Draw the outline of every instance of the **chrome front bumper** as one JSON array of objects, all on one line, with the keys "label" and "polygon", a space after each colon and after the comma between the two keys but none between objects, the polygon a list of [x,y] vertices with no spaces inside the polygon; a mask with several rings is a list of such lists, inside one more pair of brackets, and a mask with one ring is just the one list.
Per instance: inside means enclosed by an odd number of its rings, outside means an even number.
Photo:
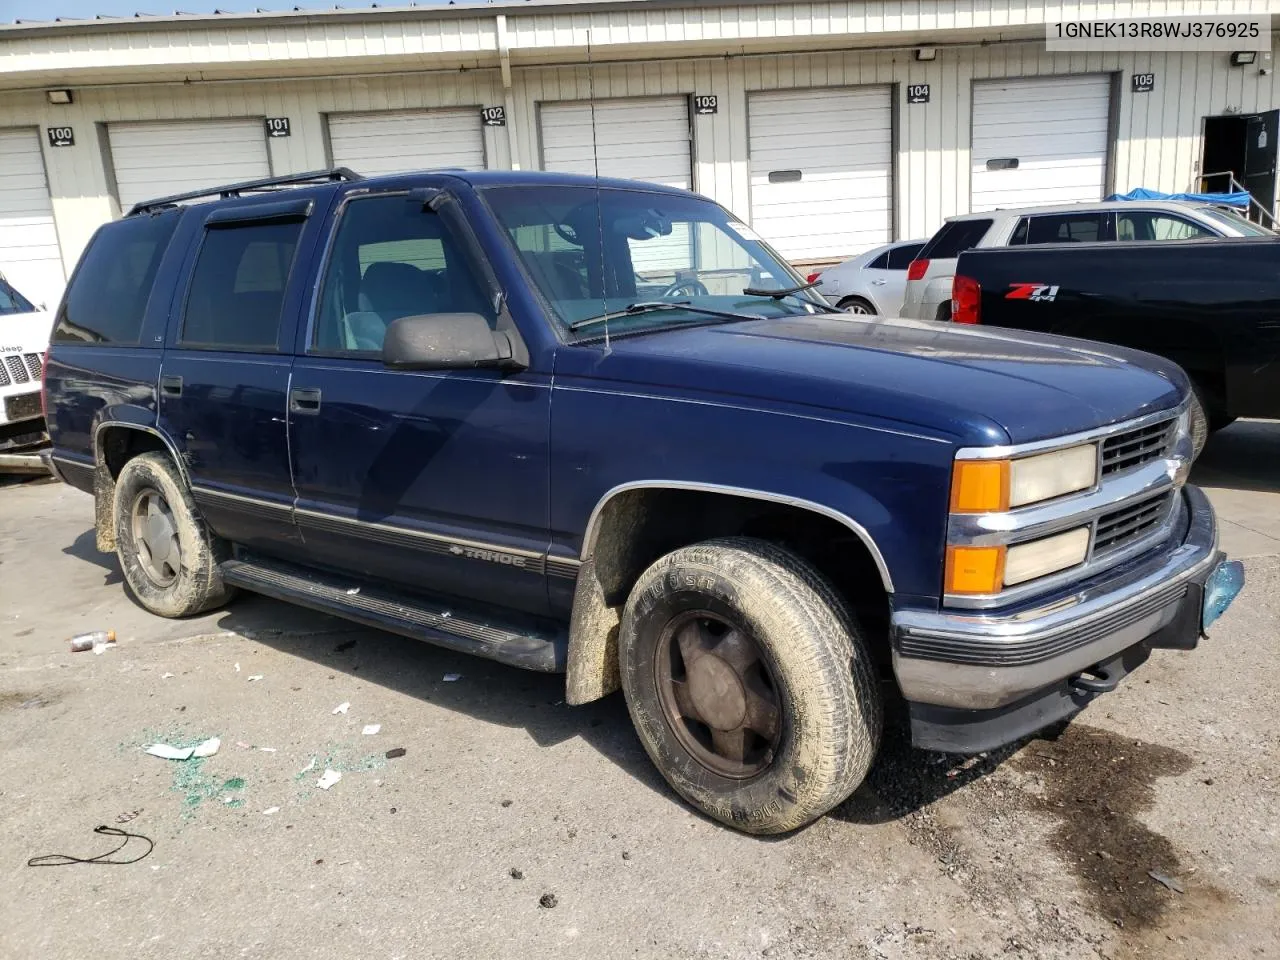
[{"label": "chrome front bumper", "polygon": [[1183,530],[1181,543],[1071,595],[1015,613],[995,611],[896,611],[892,617],[893,663],[900,689],[909,702],[966,710],[990,710],[1003,707],[1107,661],[1179,621],[1176,631],[1192,635],[1171,638],[1162,633],[1160,646],[1194,647],[1200,633],[1198,618],[1193,631],[1179,615],[1190,592],[1197,594],[1219,560],[1216,518],[1204,493],[1189,485],[1183,488],[1175,530]]}]

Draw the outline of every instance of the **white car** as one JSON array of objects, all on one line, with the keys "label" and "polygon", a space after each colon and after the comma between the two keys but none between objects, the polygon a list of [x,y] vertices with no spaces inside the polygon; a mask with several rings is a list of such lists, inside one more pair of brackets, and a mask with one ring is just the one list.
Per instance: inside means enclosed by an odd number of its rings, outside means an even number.
[{"label": "white car", "polygon": [[851,313],[898,317],[902,305],[907,269],[926,243],[922,240],[897,242],[877,247],[812,276],[811,282],[817,281],[816,290],[824,295],[828,300]]},{"label": "white car", "polygon": [[953,278],[958,256],[967,249],[1044,243],[1179,240],[1207,237],[1275,236],[1273,232],[1229,210],[1209,204],[1162,200],[1158,201],[1118,201],[998,210],[949,218],[931,239],[908,269],[901,316],[921,320],[949,320]]},{"label": "white car", "polygon": [[0,473],[43,473],[46,469],[41,458],[41,450],[48,442],[41,396],[43,363],[51,332],[51,316],[28,301],[0,276]]}]

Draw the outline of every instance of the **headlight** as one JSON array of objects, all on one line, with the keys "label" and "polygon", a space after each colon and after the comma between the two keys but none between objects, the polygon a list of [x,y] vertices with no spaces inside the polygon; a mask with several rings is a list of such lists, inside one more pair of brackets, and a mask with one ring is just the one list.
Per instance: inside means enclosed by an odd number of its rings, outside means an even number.
[{"label": "headlight", "polygon": [[945,578],[945,592],[951,595],[987,595],[999,593],[1002,589],[1042,577],[1083,563],[1087,555],[1090,537],[1090,527],[1081,527],[1063,533],[1012,546],[952,546],[947,548]]},{"label": "headlight", "polygon": [[1066,449],[1012,460],[957,460],[954,465],[951,510],[958,513],[998,512],[1093,488],[1097,479],[1097,444],[1086,444]]}]

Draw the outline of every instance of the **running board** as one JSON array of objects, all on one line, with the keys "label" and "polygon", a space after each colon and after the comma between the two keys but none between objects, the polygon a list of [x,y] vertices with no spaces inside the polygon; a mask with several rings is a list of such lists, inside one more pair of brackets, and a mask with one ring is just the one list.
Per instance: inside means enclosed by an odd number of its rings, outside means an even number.
[{"label": "running board", "polygon": [[240,557],[221,563],[222,578],[228,584],[376,628],[465,653],[481,656],[521,668],[544,672],[564,672],[567,647],[567,631],[514,613],[509,619],[496,618],[446,601],[409,593],[352,578],[258,557]]}]

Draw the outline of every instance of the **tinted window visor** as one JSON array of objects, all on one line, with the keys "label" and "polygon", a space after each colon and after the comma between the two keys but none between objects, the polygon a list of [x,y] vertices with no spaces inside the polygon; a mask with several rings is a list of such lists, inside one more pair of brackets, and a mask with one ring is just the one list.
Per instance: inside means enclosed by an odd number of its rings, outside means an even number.
[{"label": "tinted window visor", "polygon": [[[567,335],[577,339],[628,332],[648,331],[699,323],[808,314],[829,309],[811,290],[779,298],[762,293],[803,287],[803,280],[761,238],[715,203],[695,197],[627,189],[566,186],[532,187],[489,187],[483,194],[527,273]],[[663,309],[630,309],[653,303],[663,303]],[[608,323],[583,323],[598,318]]]}]

